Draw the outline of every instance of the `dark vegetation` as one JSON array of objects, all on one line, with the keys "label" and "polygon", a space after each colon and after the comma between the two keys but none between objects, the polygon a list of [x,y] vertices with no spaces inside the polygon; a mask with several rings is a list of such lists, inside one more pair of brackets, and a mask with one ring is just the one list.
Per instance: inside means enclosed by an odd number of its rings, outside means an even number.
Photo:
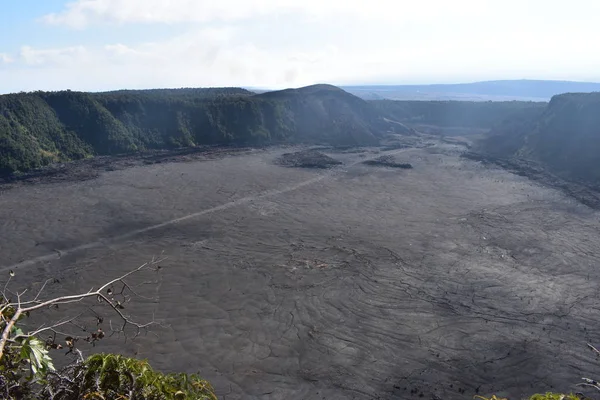
[{"label": "dark vegetation", "polygon": [[491,128],[505,120],[521,114],[535,114],[542,111],[547,104],[542,102],[524,102],[520,101],[494,102],[448,101],[406,101],[379,100],[371,102],[377,110],[390,119],[404,123],[430,125],[450,127]]},{"label": "dark vegetation", "polygon": [[25,367],[21,370],[10,363],[3,366],[6,373],[0,376],[0,392],[3,399],[34,400],[73,400],[88,399],[92,400],[115,399],[150,400],[217,400],[212,385],[195,374],[172,373],[166,374],[156,371],[145,361],[113,354],[95,354],[85,359],[79,359],[61,370],[48,370],[41,374],[31,376]]},{"label": "dark vegetation", "polygon": [[298,152],[284,154],[275,162],[279,165],[288,167],[311,168],[319,168],[323,169],[342,164],[343,163],[330,157],[316,150],[306,150]]},{"label": "dark vegetation", "polygon": [[[0,96],[0,176],[7,177],[51,164],[97,156],[179,149],[193,149],[208,145],[258,146],[273,144],[313,144],[348,147],[379,144],[385,134],[394,133],[408,137],[415,132],[404,124],[418,126],[460,127],[491,130],[491,135],[475,151],[498,158],[518,158],[538,162],[563,178],[578,179],[596,184],[600,181],[600,170],[596,167],[599,153],[600,93],[556,95],[550,103],[513,101],[503,102],[411,101],[380,100],[367,102],[331,85],[315,85],[309,87],[256,94],[240,88],[128,90],[100,93],[88,93],[67,91],[23,93]],[[293,157],[281,162],[285,165],[308,164]],[[313,165],[334,165],[315,158]]]},{"label": "dark vegetation", "polygon": [[382,156],[375,159],[369,160],[364,161],[363,164],[371,166],[380,166],[394,168],[407,169],[411,169],[414,167],[409,163],[398,163],[393,156],[389,155],[385,155],[387,156]]},{"label": "dark vegetation", "polygon": [[34,169],[53,162],[74,160],[97,155],[108,155],[160,149],[168,149],[216,144],[259,145],[279,143],[312,143],[336,145],[364,145],[377,143],[380,135],[388,130],[400,131],[402,127],[390,127],[372,105],[335,87],[327,85],[317,85],[304,88],[255,94],[243,89],[174,89],[96,93],[73,92],[69,91],[24,93],[0,96],[0,175]]},{"label": "dark vegetation", "polygon": [[211,385],[195,374],[189,375],[181,373],[164,374],[156,371],[145,361],[112,354],[94,354],[85,360],[71,365],[63,370],[60,374],[50,374],[44,390],[39,395],[38,399],[59,400],[99,399],[164,400],[168,399],[179,400],[216,400],[217,398]]},{"label": "dark vegetation", "polygon": [[102,172],[122,170],[136,166],[174,162],[184,162],[219,159],[227,156],[244,153],[255,149],[253,148],[234,146],[198,146],[171,150],[150,150],[140,154],[125,154],[114,156],[102,156],[92,157],[74,162],[55,163],[42,168],[18,174],[0,175],[0,184],[7,188],[13,183],[36,184],[41,182],[50,183],[83,181],[97,178]]},{"label": "dark vegetation", "polygon": [[579,94],[566,94],[554,96],[543,112],[524,114],[506,121],[491,131],[491,136],[478,145],[477,152],[499,158],[525,159],[536,162],[556,174],[564,178],[579,180],[596,185],[600,184],[600,170],[598,166],[600,162],[600,93],[583,93]]}]

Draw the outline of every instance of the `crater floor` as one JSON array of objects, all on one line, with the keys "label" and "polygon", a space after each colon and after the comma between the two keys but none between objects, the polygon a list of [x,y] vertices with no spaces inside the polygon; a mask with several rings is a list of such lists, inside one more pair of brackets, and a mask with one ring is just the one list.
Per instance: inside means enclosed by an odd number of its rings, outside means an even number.
[{"label": "crater floor", "polygon": [[[83,351],[117,351],[149,359],[154,366],[165,371],[198,372],[213,383],[220,399],[314,399],[469,398],[476,393],[518,396],[549,390],[571,391],[582,376],[600,376],[600,367],[585,342],[599,344],[600,223],[597,212],[521,176],[459,157],[461,147],[439,142],[434,147],[381,151],[374,149],[333,153],[322,151],[345,164],[328,170],[286,168],[273,163],[286,149],[261,150],[217,159],[162,163],[107,172],[92,180],[16,186],[0,193],[0,275],[16,270],[15,286],[37,286],[48,277],[59,279],[47,288],[47,295],[83,291],[117,276],[162,253],[167,257],[157,284],[143,285],[140,290],[158,301],[135,299],[126,308],[140,321],[154,317],[168,325],[131,341],[113,337]],[[362,160],[393,153],[397,162],[410,163],[414,169],[405,170],[363,165]]]}]

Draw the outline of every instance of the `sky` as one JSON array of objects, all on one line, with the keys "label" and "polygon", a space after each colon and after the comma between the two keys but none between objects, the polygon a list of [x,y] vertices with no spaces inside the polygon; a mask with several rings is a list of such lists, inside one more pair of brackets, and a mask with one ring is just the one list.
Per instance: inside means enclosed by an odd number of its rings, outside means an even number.
[{"label": "sky", "polygon": [[450,83],[505,79],[542,79],[600,81],[600,55],[596,43],[600,33],[600,1],[593,0],[397,0],[5,0],[0,0],[0,93],[40,90],[87,90],[94,91],[135,88],[233,86],[272,88],[295,87],[316,83],[351,84],[401,84]]}]

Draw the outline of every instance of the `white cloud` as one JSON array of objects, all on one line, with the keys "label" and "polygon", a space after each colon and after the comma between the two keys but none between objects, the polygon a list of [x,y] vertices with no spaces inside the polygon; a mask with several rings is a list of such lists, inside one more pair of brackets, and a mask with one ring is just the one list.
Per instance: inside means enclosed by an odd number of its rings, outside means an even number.
[{"label": "white cloud", "polygon": [[[100,46],[74,46],[63,48],[43,48],[23,47],[9,70],[0,70],[0,81],[13,85],[12,91],[44,89],[103,90],[125,88],[220,86],[295,87],[319,82],[338,83],[464,81],[504,78],[542,78],[593,79],[588,72],[600,70],[600,54],[588,51],[586,41],[573,41],[574,36],[564,35],[548,40],[547,32],[519,29],[503,32],[502,41],[497,40],[495,31],[473,35],[469,29],[449,29],[443,32],[444,40],[439,40],[439,35],[427,35],[424,30],[418,35],[406,35],[403,28],[389,22],[382,22],[364,30],[354,30],[354,21],[304,24],[286,20],[271,26],[275,30],[266,38],[261,38],[242,26],[200,29],[158,41],[135,44],[124,41]],[[283,25],[300,36],[277,34],[285,31]],[[556,46],[560,46],[561,52],[557,55]]]},{"label": "white cloud", "polygon": [[393,20],[398,23],[417,21],[430,22],[453,17],[468,17],[492,11],[494,2],[487,0],[456,0],[452,2],[436,0],[407,1],[398,0],[223,0],[77,0],[67,4],[62,11],[45,15],[42,19],[49,24],[64,25],[75,28],[83,28],[91,24],[106,22],[119,23],[178,23],[187,22],[202,23],[214,21],[237,21],[259,17],[298,13],[314,17],[334,17],[355,16],[366,20],[379,19]]},{"label": "white cloud", "polygon": [[82,46],[78,46],[55,49],[35,49],[29,46],[22,46],[20,53],[20,60],[27,66],[37,66],[68,65],[74,62],[81,62],[86,58],[87,50]]},{"label": "white cloud", "polygon": [[23,47],[15,63],[17,68],[7,72],[0,71],[0,81],[19,86],[7,91],[32,90],[52,90],[69,88],[75,90],[103,90],[125,88],[264,85],[273,86],[291,86],[311,83],[314,76],[313,71],[317,70],[323,58],[327,56],[327,50],[308,55],[291,52],[277,53],[239,40],[241,36],[232,29],[204,29],[156,42],[133,45],[118,43],[95,47],[39,48]]},{"label": "white cloud", "polygon": [[[401,25],[425,27],[433,32],[440,32],[439,24],[459,29],[474,23],[484,22],[483,30],[496,29],[504,32],[527,26],[535,28],[541,25],[548,29],[563,31],[569,27],[584,24],[595,24],[595,18],[600,12],[600,3],[595,0],[579,0],[566,6],[562,2],[543,0],[401,0],[73,0],[65,5],[62,10],[43,16],[42,20],[49,24],[80,28],[103,23],[125,24],[130,23],[164,23],[168,24],[191,23],[233,22],[264,17],[276,19],[283,15],[293,15],[330,21],[336,19],[353,17],[362,20],[357,29],[367,28],[378,21],[386,21]],[[481,33],[473,30],[473,36]]]},{"label": "white cloud", "polygon": [[[556,3],[539,0],[504,0],[424,0],[420,1],[382,0],[75,0],[59,12],[44,17],[48,23],[91,29],[74,40],[113,28],[102,24],[134,24],[113,30],[123,35],[109,44],[94,45],[84,42],[64,47],[24,46],[18,54],[0,55],[0,62],[13,61],[9,68],[0,68],[0,91],[68,88],[86,90],[131,88],[198,86],[250,86],[289,87],[320,82],[339,83],[424,83],[526,78],[600,80],[600,54],[589,47],[589,38],[597,37],[600,32],[595,16],[600,14],[600,2],[583,0],[568,8]],[[141,43],[134,40],[135,23],[167,23],[177,25],[177,29],[156,30],[186,32],[178,35]]]},{"label": "white cloud", "polygon": [[0,65],[4,65],[9,64],[14,62],[14,60],[12,57],[5,53],[0,53]]}]

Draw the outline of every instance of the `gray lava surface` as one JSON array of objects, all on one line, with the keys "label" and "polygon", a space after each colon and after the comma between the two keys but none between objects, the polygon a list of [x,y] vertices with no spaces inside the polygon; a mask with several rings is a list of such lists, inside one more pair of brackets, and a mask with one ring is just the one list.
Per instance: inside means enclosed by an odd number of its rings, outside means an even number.
[{"label": "gray lava surface", "polygon": [[[331,170],[286,168],[273,164],[285,150],[272,149],[212,159],[142,165],[100,173],[94,179],[18,185],[0,192],[0,275],[12,268],[17,272],[13,286],[37,289],[46,278],[57,278],[47,289],[47,295],[85,291],[123,273],[160,254],[166,255],[161,274],[139,282],[138,291],[151,299],[135,299],[125,308],[140,321],[161,320],[166,325],[133,340],[107,338],[94,347],[81,345],[83,352],[114,351],[149,359],[154,366],[165,371],[198,372],[214,384],[220,399],[461,399],[493,393],[516,397],[549,390],[571,391],[582,376],[598,376],[600,369],[585,342],[600,343],[599,267],[600,229],[599,213],[558,191],[504,170],[461,157],[464,147],[440,142],[428,148],[365,152],[369,158],[395,154],[416,167],[408,173],[362,165],[364,154],[334,154],[344,165]],[[58,318],[78,312],[77,307],[50,312],[46,317]]]},{"label": "gray lava surface", "polygon": [[364,161],[363,164],[371,166],[377,166],[393,168],[408,169],[413,169],[412,164],[406,163],[401,163],[397,162],[393,156],[389,155],[385,155],[377,158]]},{"label": "gray lava surface", "polygon": [[287,167],[310,168],[325,169],[342,164],[342,162],[322,153],[322,152],[312,149],[309,149],[291,153],[284,153],[276,160],[276,164]]}]

